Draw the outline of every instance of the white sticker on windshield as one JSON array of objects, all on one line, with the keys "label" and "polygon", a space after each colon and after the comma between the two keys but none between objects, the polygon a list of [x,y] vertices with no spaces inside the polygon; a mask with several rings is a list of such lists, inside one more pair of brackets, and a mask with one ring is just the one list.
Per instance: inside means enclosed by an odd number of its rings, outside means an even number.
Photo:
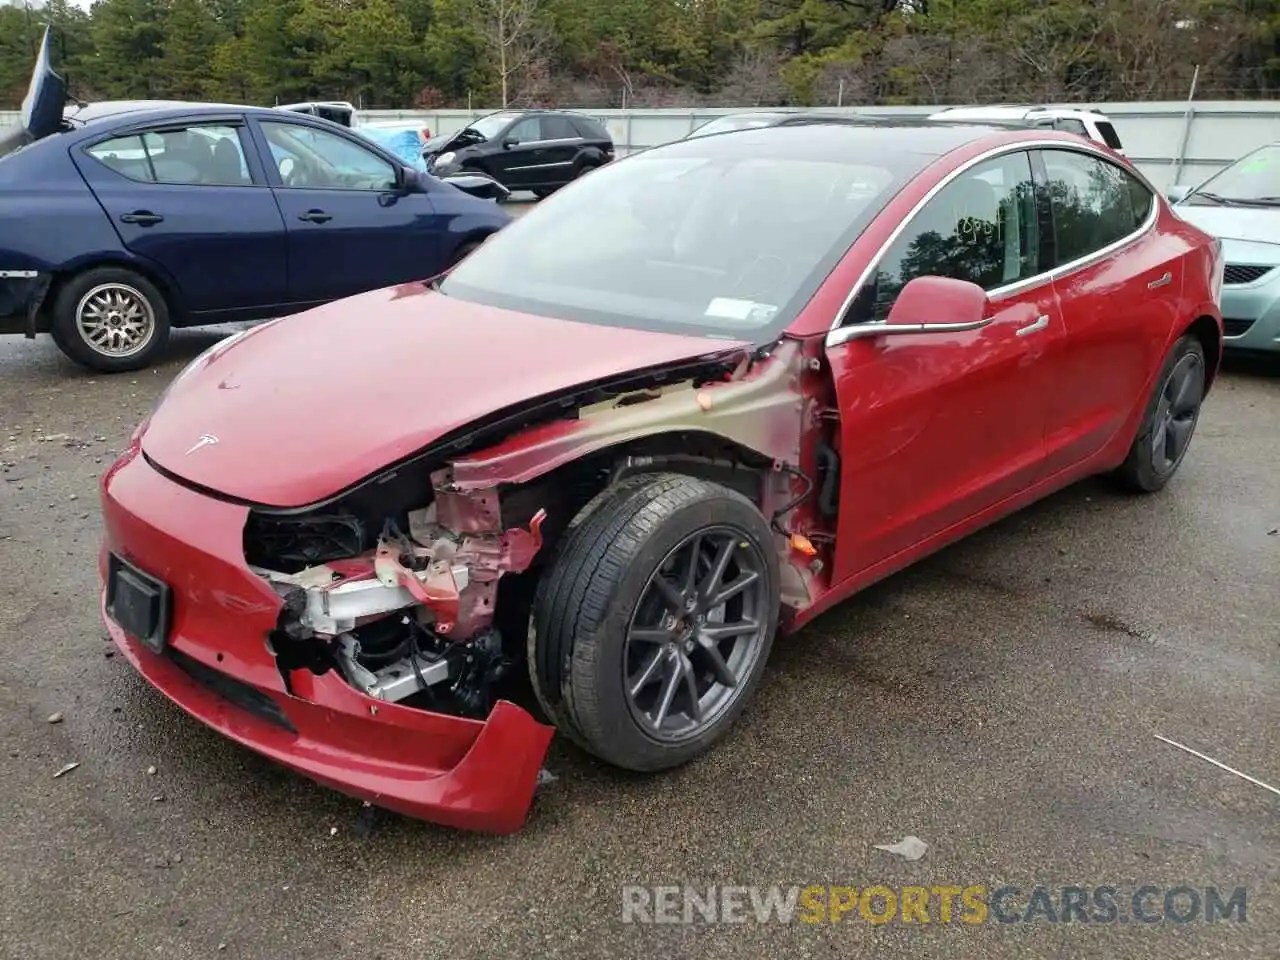
[{"label": "white sticker on windshield", "polygon": [[704,316],[723,319],[761,323],[766,322],[776,313],[778,308],[772,305],[759,303],[753,301],[718,297],[712,299],[705,311]]}]

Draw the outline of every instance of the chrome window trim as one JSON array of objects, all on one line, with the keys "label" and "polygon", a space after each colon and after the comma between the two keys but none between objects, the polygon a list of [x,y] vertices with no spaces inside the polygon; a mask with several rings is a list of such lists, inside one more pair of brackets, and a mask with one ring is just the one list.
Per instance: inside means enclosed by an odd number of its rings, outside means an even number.
[{"label": "chrome window trim", "polygon": [[988,291],[988,299],[996,300],[1057,279],[1102,259],[1143,236],[1152,229],[1159,216],[1161,198],[1147,177],[1135,168],[1123,164],[1087,143],[1045,139],[1000,145],[977,155],[946,175],[917,202],[881,246],[842,302],[828,330],[824,344],[829,348],[850,340],[867,336],[870,328],[882,326],[884,321],[862,324],[839,325],[857,295],[879,266],[882,259],[920,213],[924,207],[952,182],[975,166],[1011,153],[1050,149],[1081,153],[1110,164],[1138,180],[1152,195],[1151,209],[1142,224],[1131,233],[1090,254],[1036,275]]}]

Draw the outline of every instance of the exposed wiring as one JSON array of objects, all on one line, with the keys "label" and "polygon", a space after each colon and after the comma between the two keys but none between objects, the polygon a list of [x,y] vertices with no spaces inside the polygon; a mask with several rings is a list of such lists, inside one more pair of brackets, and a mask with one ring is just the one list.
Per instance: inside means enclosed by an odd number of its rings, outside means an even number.
[{"label": "exposed wiring", "polygon": [[812,494],[815,485],[813,480],[803,472],[784,463],[779,462],[775,465],[775,469],[799,478],[806,484],[803,492],[773,513],[770,523],[771,527],[780,535],[787,536],[787,531],[782,528],[778,521],[780,517],[794,509]]}]

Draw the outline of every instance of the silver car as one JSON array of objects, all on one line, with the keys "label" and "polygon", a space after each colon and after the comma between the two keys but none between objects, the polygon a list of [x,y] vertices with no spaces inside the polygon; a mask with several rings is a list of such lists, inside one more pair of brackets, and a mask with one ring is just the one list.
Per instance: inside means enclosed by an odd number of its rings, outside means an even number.
[{"label": "silver car", "polygon": [[1179,217],[1222,240],[1226,261],[1221,298],[1225,332],[1224,348],[1237,352],[1280,352],[1280,141],[1251,152],[1197,187],[1175,186],[1168,194]]}]

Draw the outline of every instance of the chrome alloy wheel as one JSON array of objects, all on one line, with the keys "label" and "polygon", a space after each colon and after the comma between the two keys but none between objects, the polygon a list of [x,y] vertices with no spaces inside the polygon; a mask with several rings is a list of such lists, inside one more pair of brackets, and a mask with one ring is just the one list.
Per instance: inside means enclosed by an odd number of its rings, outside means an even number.
[{"label": "chrome alloy wheel", "polygon": [[75,314],[78,333],[88,346],[101,355],[117,358],[129,357],[143,351],[154,337],[156,326],[154,310],[145,296],[137,289],[124,283],[112,282],[93,287],[80,298]]}]

